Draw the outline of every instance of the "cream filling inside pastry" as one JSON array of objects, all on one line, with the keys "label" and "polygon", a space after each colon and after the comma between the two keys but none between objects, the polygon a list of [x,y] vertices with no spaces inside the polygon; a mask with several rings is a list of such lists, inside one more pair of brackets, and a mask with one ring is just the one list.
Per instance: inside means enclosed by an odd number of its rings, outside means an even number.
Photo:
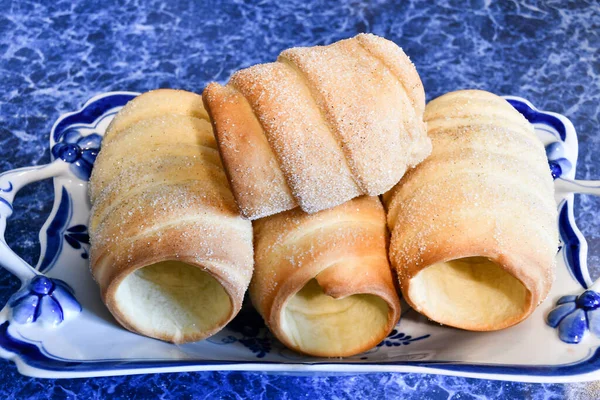
[{"label": "cream filling inside pastry", "polygon": [[312,279],[298,292],[289,300],[283,310],[282,329],[295,348],[300,348],[309,353],[321,353],[325,350],[329,353],[343,353],[349,349],[362,346],[387,328],[389,307],[387,303],[380,297],[368,294],[356,294],[344,298],[336,299],[326,294],[318,283],[316,279]]},{"label": "cream filling inside pastry", "polygon": [[434,264],[422,270],[411,281],[409,288],[409,295],[418,311],[441,323],[453,322],[460,323],[460,328],[478,330],[478,327],[489,325],[501,324],[505,321],[520,317],[525,311],[528,291],[520,281],[492,261],[484,257],[470,257]]},{"label": "cream filling inside pastry", "polygon": [[224,288],[211,274],[196,267],[179,261],[164,261],[141,268],[130,274],[122,281],[116,291],[116,301],[125,317],[134,326],[135,330],[143,332],[152,331],[158,331],[173,336],[174,341],[190,332],[209,331],[222,324],[228,319],[232,312],[232,304],[230,298]]}]

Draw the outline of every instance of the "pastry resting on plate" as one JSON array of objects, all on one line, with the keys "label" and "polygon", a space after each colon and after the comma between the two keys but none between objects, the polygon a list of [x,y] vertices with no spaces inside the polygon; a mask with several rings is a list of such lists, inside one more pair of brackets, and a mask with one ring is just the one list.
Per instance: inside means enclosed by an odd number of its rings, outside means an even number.
[{"label": "pastry resting on plate", "polygon": [[326,46],[288,49],[282,52],[276,62],[257,65],[237,71],[226,86],[210,83],[202,95],[213,123],[220,151],[234,194],[243,214],[250,219],[261,218],[300,206],[303,211],[312,213],[335,206],[361,195],[379,195],[391,189],[409,168],[417,164],[429,154],[431,147],[422,118],[425,102],[423,87],[416,69],[402,50],[391,41],[369,34],[363,34]]},{"label": "pastry resting on plate", "polygon": [[449,93],[434,100],[427,105],[425,119],[433,145],[432,155],[405,176],[384,198],[388,211],[388,224],[392,232],[389,258],[398,273],[403,296],[411,306],[431,319],[440,323],[469,330],[484,331],[506,328],[525,319],[547,296],[554,278],[555,257],[558,246],[557,217],[553,182],[542,143],[537,137],[531,124],[504,99],[485,91],[470,90]]},{"label": "pastry resting on plate", "polygon": [[237,314],[253,272],[252,224],[240,216],[221,163],[210,123],[199,96],[188,92],[173,90],[156,90],[142,95],[129,102],[115,118],[109,127],[91,177],[89,192],[93,204],[90,223],[92,273],[101,288],[102,298],[111,312],[122,325],[132,331],[163,340],[178,343],[197,341],[217,332]]},{"label": "pastry resting on plate", "polygon": [[255,270],[249,291],[252,302],[276,337],[288,347],[299,352],[315,356],[330,357],[350,356],[372,348],[384,339],[399,320],[400,306],[387,255],[387,231],[383,206],[377,197],[360,197],[339,206],[310,215],[297,208],[280,214],[254,221],[255,243]]}]

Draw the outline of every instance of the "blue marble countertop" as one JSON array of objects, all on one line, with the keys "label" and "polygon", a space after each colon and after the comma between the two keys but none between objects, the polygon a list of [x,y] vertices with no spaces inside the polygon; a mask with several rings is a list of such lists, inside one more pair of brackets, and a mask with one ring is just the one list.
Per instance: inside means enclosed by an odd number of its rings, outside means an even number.
[{"label": "blue marble countertop", "polygon": [[[449,0],[436,2],[344,0],[336,3],[325,0],[311,1],[182,1],[162,2],[151,0],[60,1],[0,0],[0,171],[49,161],[48,136],[52,124],[61,113],[75,110],[96,93],[115,90],[145,91],[160,87],[182,88],[198,92],[211,80],[226,81],[233,71],[260,62],[272,61],[281,50],[294,45],[325,44],[363,32],[372,32],[397,42],[411,56],[423,80],[428,100],[455,89],[474,88],[525,97],[539,108],[563,113],[573,121],[580,137],[580,160],[577,177],[583,179],[600,179],[600,25],[600,3],[594,1],[521,1]],[[398,398],[414,399],[549,398],[600,398],[600,383],[574,384],[527,384],[414,374],[322,375],[298,376],[232,372],[190,373],[65,380],[43,380],[19,376],[13,364],[0,360],[0,398],[183,398]],[[27,187],[17,198],[13,222],[7,233],[7,242],[28,261],[34,263],[39,254],[37,231],[50,211],[52,191],[50,181]],[[578,221],[590,244],[590,266],[600,266],[600,200],[581,195],[577,202]],[[2,269],[0,273],[0,304],[4,304],[19,282]]]}]

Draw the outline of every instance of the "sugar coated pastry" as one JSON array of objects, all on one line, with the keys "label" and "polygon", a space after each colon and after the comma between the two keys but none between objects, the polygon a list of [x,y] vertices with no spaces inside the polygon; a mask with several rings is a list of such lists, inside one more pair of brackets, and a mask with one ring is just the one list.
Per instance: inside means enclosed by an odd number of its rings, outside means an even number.
[{"label": "sugar coated pastry", "polygon": [[557,215],[553,182],[542,143],[537,137],[531,124],[505,100],[491,93],[475,90],[466,90],[449,93],[430,102],[425,110],[425,120],[433,146],[432,155],[406,175],[384,198],[388,213],[388,224],[391,231],[390,259],[397,272],[404,297],[411,306],[431,319],[440,323],[469,330],[486,331],[505,328],[524,320],[547,296],[554,278],[555,256],[558,248]]},{"label": "sugar coated pastry", "polygon": [[276,337],[288,347],[299,352],[315,356],[330,357],[350,356],[372,348],[385,338],[398,321],[400,314],[400,306],[387,255],[387,232],[384,209],[377,197],[360,197],[339,206],[313,214],[307,214],[299,208],[254,221],[255,241],[255,270],[249,291],[252,302]]},{"label": "sugar coated pastry", "polygon": [[241,218],[222,166],[211,126],[199,95],[177,90],[156,90],[142,95],[129,102],[118,114],[109,127],[90,180],[90,198],[93,205],[90,222],[91,254],[91,270],[101,289],[102,298],[113,315],[127,329],[155,338],[177,343],[196,341],[214,334],[238,313],[251,276],[253,264],[252,227],[250,221]]},{"label": "sugar coated pastry", "polygon": [[257,65],[238,71],[225,86],[209,83],[202,96],[213,123],[218,144],[233,192],[243,214],[251,219],[264,217],[299,206],[305,212],[312,213],[338,205],[358,196],[383,194],[398,182],[407,169],[417,164],[429,154],[431,147],[422,118],[425,105],[423,86],[415,68],[403,51],[391,41],[369,34],[361,35],[326,46],[288,49],[282,52],[276,62]]}]

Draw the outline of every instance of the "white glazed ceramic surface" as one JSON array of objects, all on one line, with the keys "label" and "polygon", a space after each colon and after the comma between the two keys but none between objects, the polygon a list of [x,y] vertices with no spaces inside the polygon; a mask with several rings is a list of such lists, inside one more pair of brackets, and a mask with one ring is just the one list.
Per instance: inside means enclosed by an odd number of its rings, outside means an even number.
[{"label": "white glazed ceramic surface", "polygon": [[[485,333],[463,331],[434,324],[404,305],[401,321],[389,337],[372,350],[356,356],[340,359],[321,359],[302,356],[286,349],[269,334],[257,313],[248,304],[227,328],[205,341],[178,346],[147,338],[127,331],[118,325],[101,302],[98,289],[89,272],[87,226],[90,205],[87,196],[87,178],[99,147],[99,138],[116,112],[137,93],[113,92],[94,97],[79,111],[62,116],[55,124],[50,135],[53,161],[46,166],[20,169],[0,174],[0,265],[21,279],[24,284],[0,313],[0,356],[14,361],[22,374],[41,377],[74,377],[205,370],[244,370],[306,372],[376,372],[381,371],[418,372],[535,382],[600,380],[600,296],[591,291],[580,297],[592,284],[586,266],[587,246],[573,219],[573,191],[600,194],[600,182],[573,181],[578,149],[576,133],[570,121],[561,115],[539,111],[523,98],[507,97],[509,101],[533,123],[540,137],[546,145],[550,163],[556,176],[557,202],[562,245],[558,255],[557,278],[549,297],[525,322],[505,330]],[[40,232],[41,254],[37,267],[31,267],[9,249],[3,237],[15,193],[25,184],[54,176],[55,201],[52,212]],[[547,323],[548,313],[562,302]]]}]

